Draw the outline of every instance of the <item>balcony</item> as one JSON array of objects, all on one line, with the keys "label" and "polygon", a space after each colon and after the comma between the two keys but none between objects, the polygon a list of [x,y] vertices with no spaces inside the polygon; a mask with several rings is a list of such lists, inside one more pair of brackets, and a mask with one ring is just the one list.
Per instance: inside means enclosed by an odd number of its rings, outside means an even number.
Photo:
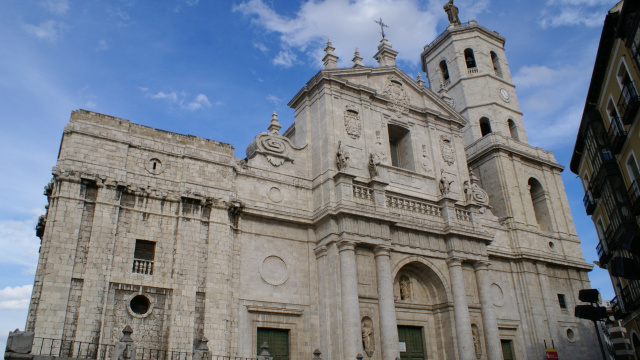
[{"label": "balcony", "polygon": [[616,113],[611,118],[611,124],[609,128],[608,135],[612,152],[617,155],[621,150],[625,142],[627,137],[627,133],[624,128],[624,126]]},{"label": "balcony", "polygon": [[640,260],[636,257],[630,254],[628,257],[618,256],[613,257],[610,262],[608,268],[612,276],[623,278],[630,280],[640,280]]},{"label": "balcony", "polygon": [[144,260],[138,259],[134,259],[133,263],[132,272],[142,274],[149,275],[153,275],[153,265],[154,265],[153,261]]},{"label": "balcony", "polygon": [[617,296],[612,299],[611,298],[610,305],[611,305],[613,314],[615,319],[619,320],[624,318],[626,314],[625,313],[621,303],[620,302]]},{"label": "balcony", "polygon": [[621,178],[620,171],[616,162],[610,160],[600,165],[597,169],[595,173],[591,176],[591,180],[589,185],[589,189],[591,190],[593,198],[596,199],[600,197],[603,187],[608,183],[610,179],[614,177]]},{"label": "balcony", "polygon": [[636,216],[640,215],[640,184],[638,184],[638,180],[634,180],[630,187],[629,186],[628,193],[630,198],[631,206],[631,211],[632,215]]},{"label": "balcony", "polygon": [[622,249],[627,250],[635,254],[640,254],[640,229],[635,219],[628,217],[624,215],[622,209],[619,208],[607,214],[610,223],[605,231],[605,235],[607,248],[611,251]]},{"label": "balcony", "polygon": [[469,67],[467,70],[468,75],[471,75],[479,73],[479,71],[477,67]]},{"label": "balcony", "polygon": [[587,215],[592,215],[597,205],[595,201],[592,193],[591,190],[587,190],[583,199],[583,202],[586,212]]},{"label": "balcony", "polygon": [[[621,314],[627,314],[635,310],[639,307],[640,303],[640,281],[634,280],[630,280],[626,286],[621,290],[619,302],[621,303]],[[615,309],[614,312],[615,315]]]},{"label": "balcony", "polygon": [[600,241],[597,246],[596,249],[597,254],[599,258],[600,267],[605,267],[612,256],[612,253],[608,251],[602,241]]},{"label": "balcony", "polygon": [[621,116],[622,123],[625,125],[631,125],[633,122],[637,113],[640,103],[640,98],[632,81],[628,83],[624,84],[617,106]]}]

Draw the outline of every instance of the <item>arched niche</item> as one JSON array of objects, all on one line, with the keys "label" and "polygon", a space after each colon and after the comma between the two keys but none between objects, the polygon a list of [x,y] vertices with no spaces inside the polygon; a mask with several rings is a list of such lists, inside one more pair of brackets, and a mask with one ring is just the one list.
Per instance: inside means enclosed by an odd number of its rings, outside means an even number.
[{"label": "arched niche", "polygon": [[441,278],[431,267],[420,261],[412,261],[403,265],[397,272],[394,281],[394,295],[398,302],[403,303],[430,305],[435,305],[442,304],[447,302],[447,291]]},{"label": "arched niche", "polygon": [[547,196],[541,183],[535,178],[531,177],[528,182],[531,199],[537,223],[540,230],[547,231],[552,231],[552,227],[551,216],[549,212],[549,209]]}]

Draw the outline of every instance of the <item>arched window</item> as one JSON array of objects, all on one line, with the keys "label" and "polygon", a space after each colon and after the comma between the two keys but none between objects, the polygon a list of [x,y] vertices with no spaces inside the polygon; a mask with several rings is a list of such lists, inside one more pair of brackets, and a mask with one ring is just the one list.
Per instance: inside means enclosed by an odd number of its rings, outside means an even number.
[{"label": "arched window", "polygon": [[473,50],[470,48],[468,48],[464,50],[464,56],[466,65],[469,70],[477,68],[476,63],[476,62]]},{"label": "arched window", "polygon": [[532,177],[528,182],[530,193],[532,203],[537,223],[540,230],[547,231],[552,231],[551,221],[551,217],[549,213],[549,209],[547,203],[546,194],[540,182],[536,179]]},{"label": "arched window", "polygon": [[439,64],[440,71],[442,76],[442,82],[443,86],[447,86],[450,81],[450,78],[447,65],[446,60],[442,60]]},{"label": "arched window", "polygon": [[515,140],[519,141],[519,137],[517,127],[514,120],[510,119],[508,119],[508,125],[510,132],[511,137]]},{"label": "arched window", "polygon": [[479,123],[482,136],[485,136],[491,133],[492,131],[489,118],[484,117],[480,119]]},{"label": "arched window", "polygon": [[490,53],[495,75],[501,78],[503,77],[499,60],[497,55],[495,52],[491,51]]}]

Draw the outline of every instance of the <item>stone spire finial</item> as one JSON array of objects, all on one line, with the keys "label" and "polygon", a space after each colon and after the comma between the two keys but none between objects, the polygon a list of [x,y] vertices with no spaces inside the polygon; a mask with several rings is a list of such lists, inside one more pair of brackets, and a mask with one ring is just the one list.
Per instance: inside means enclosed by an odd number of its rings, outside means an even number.
[{"label": "stone spire finial", "polygon": [[272,133],[278,133],[282,126],[279,124],[277,114],[275,110],[272,115],[271,123],[270,124],[268,128],[268,130]]},{"label": "stone spire finial", "polygon": [[355,51],[354,56],[352,60],[354,64],[353,68],[354,67],[362,67],[364,66],[362,62],[363,58],[360,55],[358,48],[356,48]]},{"label": "stone spire finial", "polygon": [[337,68],[337,61],[340,57],[336,56],[334,52],[335,48],[333,47],[330,39],[328,39],[327,44],[324,50],[326,54],[323,59],[324,67],[326,69],[333,69]]},{"label": "stone spire finial", "polygon": [[128,325],[127,324],[123,330],[122,329],[123,336],[120,341],[123,342],[131,342],[133,341],[131,337],[131,335],[133,332],[132,328]]},{"label": "stone spire finial", "polygon": [[395,66],[395,59],[398,53],[398,52],[392,49],[392,46],[386,38],[383,38],[378,46],[378,52],[374,55],[374,59],[378,61],[379,66]]},{"label": "stone spire finial", "polygon": [[416,81],[420,86],[422,86],[426,83],[425,82],[422,78],[421,74],[417,72]]}]

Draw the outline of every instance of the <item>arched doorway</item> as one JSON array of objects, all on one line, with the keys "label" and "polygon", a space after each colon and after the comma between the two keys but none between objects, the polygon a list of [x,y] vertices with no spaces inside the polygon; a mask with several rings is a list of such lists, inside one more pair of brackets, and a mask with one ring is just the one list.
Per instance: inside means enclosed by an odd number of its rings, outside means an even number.
[{"label": "arched doorway", "polygon": [[447,292],[441,277],[431,266],[420,260],[416,259],[408,261],[396,272],[394,280],[394,290],[399,340],[401,344],[401,350],[400,354],[402,360],[413,360],[429,358],[451,358],[455,356],[454,343],[451,339],[454,335],[450,325],[453,320],[453,309],[449,306]]}]

